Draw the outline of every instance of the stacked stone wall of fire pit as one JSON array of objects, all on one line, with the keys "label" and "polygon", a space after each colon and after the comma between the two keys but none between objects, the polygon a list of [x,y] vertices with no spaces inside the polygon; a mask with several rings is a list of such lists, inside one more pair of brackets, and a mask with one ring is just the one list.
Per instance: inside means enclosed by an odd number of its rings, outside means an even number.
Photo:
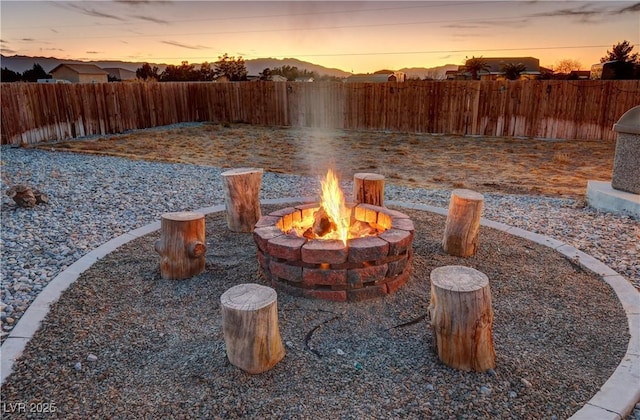
[{"label": "stacked stone wall of fire pit", "polygon": [[352,218],[359,221],[366,222],[384,232],[374,236],[349,239],[346,245],[340,240],[309,239],[290,233],[292,225],[310,216],[319,208],[319,204],[307,204],[282,209],[261,217],[254,229],[254,239],[257,246],[257,257],[263,274],[273,287],[291,295],[339,301],[359,301],[387,295],[393,293],[406,283],[410,275],[414,232],[413,223],[407,215],[391,209],[366,204],[350,205]]}]

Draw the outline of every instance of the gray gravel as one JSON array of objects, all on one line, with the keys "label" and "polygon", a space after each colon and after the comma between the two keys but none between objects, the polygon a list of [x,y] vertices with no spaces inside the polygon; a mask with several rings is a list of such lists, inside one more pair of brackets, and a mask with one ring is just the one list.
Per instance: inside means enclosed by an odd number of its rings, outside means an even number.
[{"label": "gray gravel", "polygon": [[[136,161],[119,158],[55,152],[1,146],[2,217],[0,247],[2,259],[0,300],[1,338],[5,338],[40,291],[58,274],[86,253],[115,237],[159,219],[162,213],[191,210],[223,203],[221,174],[225,169],[203,166]],[[636,287],[640,289],[640,222],[629,216],[598,212],[575,200],[485,193],[485,217],[558,239],[592,255],[623,275]],[[263,177],[261,199],[316,195],[319,186],[318,179],[266,172]],[[386,200],[398,200],[447,207],[450,191],[428,190],[398,187],[388,183],[385,192]],[[48,194],[49,202],[30,209],[20,208],[3,192],[14,184],[25,184]],[[344,191],[351,191],[351,182],[343,182]]]},{"label": "gray gravel", "polygon": [[[223,211],[207,216],[205,225],[207,246],[205,271],[196,276],[179,282],[161,279],[157,256],[150,252],[160,235],[158,231],[133,240],[96,262],[54,304],[2,387],[3,401],[55,404],[56,412],[46,418],[83,419],[142,418],[354,419],[566,419],[585,404],[609,378],[623,358],[629,342],[626,315],[610,287],[549,248],[491,229],[483,229],[476,255],[465,259],[444,254],[440,241],[446,217],[425,211],[405,210],[417,228],[413,243],[412,276],[395,294],[362,302],[336,302],[300,298],[278,291],[278,325],[287,350],[284,359],[270,370],[259,375],[249,375],[231,365],[227,359],[220,308],[220,295],[239,283],[266,284],[259,272],[252,235],[229,232]],[[473,267],[489,276],[494,315],[492,331],[496,354],[496,367],[485,372],[461,372],[440,363],[434,350],[435,338],[427,314],[430,298],[429,273],[437,267],[461,264]],[[24,418],[24,414],[8,408],[3,419]],[[265,213],[281,209],[281,205],[264,205]]]}]

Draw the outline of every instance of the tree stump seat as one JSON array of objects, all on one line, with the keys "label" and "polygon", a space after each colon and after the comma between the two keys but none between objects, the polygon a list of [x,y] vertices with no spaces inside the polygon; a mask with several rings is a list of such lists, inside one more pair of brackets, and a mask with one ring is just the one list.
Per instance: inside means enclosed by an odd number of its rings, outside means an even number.
[{"label": "tree stump seat", "polygon": [[261,211],[259,198],[259,194],[263,172],[262,168],[237,168],[223,172],[222,174],[225,197],[226,219],[229,230],[236,232],[252,232],[255,225],[261,216]]},{"label": "tree stump seat", "polygon": [[493,317],[492,301],[488,278],[485,274],[472,268],[461,266],[445,266],[434,269],[430,274],[431,284],[431,295],[429,310],[434,337],[434,346],[440,360],[448,366],[461,370],[483,372],[495,367],[495,354],[492,335]]},{"label": "tree stump seat", "polygon": [[205,215],[197,212],[174,212],[162,214],[161,219],[161,237],[155,244],[155,250],[161,255],[160,266],[161,276],[165,279],[173,279],[177,280],[190,278],[199,274],[204,270],[206,249],[205,240]]},{"label": "tree stump seat", "polygon": [[481,218],[484,201],[484,195],[467,189],[457,189],[452,191],[450,201],[445,227],[442,245],[445,252],[450,255],[462,257],[468,257],[474,255],[477,251]]},{"label": "tree stump seat", "polygon": [[224,292],[220,298],[221,303],[223,330],[227,356],[230,362],[237,367],[251,374],[258,374],[270,369],[285,357],[285,351],[279,331],[277,308],[277,295],[275,290],[269,287],[251,283],[237,285]]},{"label": "tree stump seat", "polygon": [[353,181],[353,197],[356,203],[363,203],[383,207],[384,205],[384,199],[385,177],[382,175],[374,173],[355,173]]}]

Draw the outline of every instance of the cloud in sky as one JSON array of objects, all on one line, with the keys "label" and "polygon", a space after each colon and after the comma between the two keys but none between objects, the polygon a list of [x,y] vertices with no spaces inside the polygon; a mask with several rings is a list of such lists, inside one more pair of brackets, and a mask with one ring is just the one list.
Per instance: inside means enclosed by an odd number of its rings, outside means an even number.
[{"label": "cloud in sky", "polygon": [[209,47],[198,45],[189,45],[173,41],[169,41],[165,40],[166,41],[159,41],[162,43],[169,45],[176,46],[181,48],[190,49],[194,50],[209,49]]},{"label": "cloud in sky", "polygon": [[84,53],[89,54],[100,54],[103,52],[99,51],[87,51]]},{"label": "cloud in sky", "polygon": [[602,3],[598,7],[593,4],[588,3],[577,7],[564,8],[533,14],[529,17],[575,17],[579,23],[589,23],[602,22],[614,15],[631,14],[636,13],[640,11],[640,3],[636,3],[632,5],[620,8],[619,5]]},{"label": "cloud in sky", "polygon": [[640,12],[640,3],[635,3],[635,4],[618,10],[615,14],[622,14],[629,13]]},{"label": "cloud in sky", "polygon": [[65,3],[53,3],[61,7],[71,9],[88,16],[104,18],[115,20],[123,22],[126,20],[120,16],[100,11],[91,7],[87,7],[84,3],[72,3],[69,2]]},{"label": "cloud in sky", "polygon": [[147,21],[154,23],[163,24],[170,24],[170,22],[166,20],[155,18],[150,16],[136,15],[129,15],[132,17],[136,19]]},{"label": "cloud in sky", "polygon": [[156,5],[161,4],[169,4],[173,2],[171,1],[157,0],[112,0],[116,3],[120,3],[135,6],[139,6],[148,4],[152,4]]}]

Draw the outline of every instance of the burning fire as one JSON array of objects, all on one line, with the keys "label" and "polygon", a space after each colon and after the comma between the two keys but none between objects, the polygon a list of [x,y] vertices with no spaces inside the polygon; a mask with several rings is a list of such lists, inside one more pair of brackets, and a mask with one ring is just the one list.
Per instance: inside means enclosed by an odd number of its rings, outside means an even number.
[{"label": "burning fire", "polygon": [[343,192],[340,188],[338,179],[330,168],[325,179],[321,181],[321,200],[319,209],[314,212],[312,216],[307,217],[299,222],[292,223],[291,233],[311,239],[339,239],[346,245],[348,239],[373,235],[385,230],[385,228],[372,225],[372,224],[356,220],[352,216],[352,210],[346,206]]},{"label": "burning fire", "polygon": [[322,191],[321,198],[321,206],[326,212],[329,218],[336,225],[334,230],[336,238],[342,240],[345,244],[348,238],[351,212],[345,206],[344,196],[337,179],[332,170],[328,169],[325,181],[321,181],[321,187]]}]

